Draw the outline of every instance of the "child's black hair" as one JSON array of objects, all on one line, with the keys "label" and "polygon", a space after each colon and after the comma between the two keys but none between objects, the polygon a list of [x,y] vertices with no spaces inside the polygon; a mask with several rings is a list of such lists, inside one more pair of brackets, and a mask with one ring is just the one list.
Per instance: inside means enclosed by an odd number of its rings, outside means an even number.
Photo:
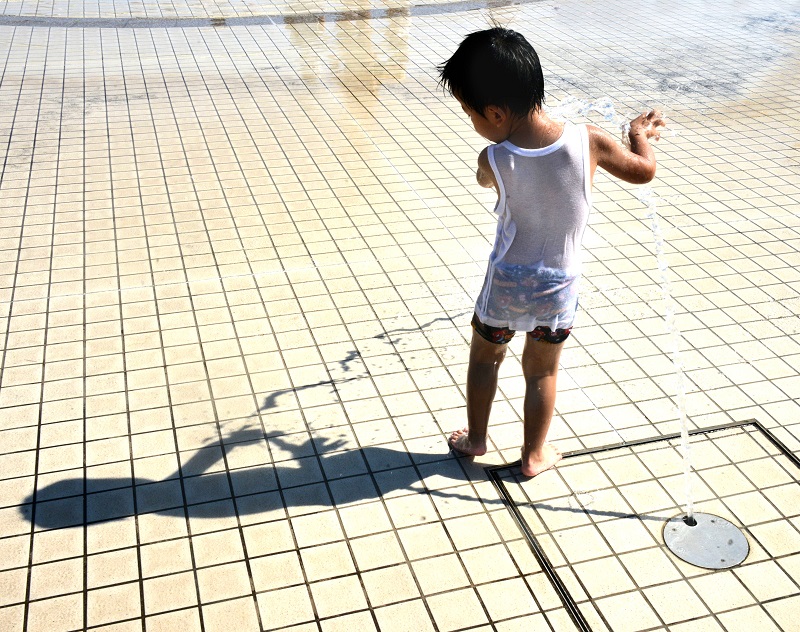
[{"label": "child's black hair", "polygon": [[544,79],[538,56],[531,44],[520,33],[501,27],[471,33],[465,38],[451,58],[438,67],[441,85],[470,108],[482,114],[489,105],[508,107],[515,116],[526,116],[533,110],[539,110],[544,102]]}]

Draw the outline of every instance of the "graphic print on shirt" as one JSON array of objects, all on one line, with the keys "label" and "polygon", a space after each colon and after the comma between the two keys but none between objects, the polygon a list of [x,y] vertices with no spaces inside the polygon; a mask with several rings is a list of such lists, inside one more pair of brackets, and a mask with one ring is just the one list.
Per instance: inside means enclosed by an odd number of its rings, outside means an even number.
[{"label": "graphic print on shirt", "polygon": [[540,266],[513,265],[501,263],[494,266],[485,312],[488,317],[495,320],[502,320],[511,314],[514,320],[533,320],[545,322],[560,322],[559,317],[573,313],[577,306],[579,276],[568,274],[562,270]]}]

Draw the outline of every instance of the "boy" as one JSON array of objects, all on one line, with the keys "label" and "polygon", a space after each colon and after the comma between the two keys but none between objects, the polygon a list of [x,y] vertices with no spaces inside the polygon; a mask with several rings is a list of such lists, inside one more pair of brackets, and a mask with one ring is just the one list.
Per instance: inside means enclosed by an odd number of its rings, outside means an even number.
[{"label": "boy", "polygon": [[570,334],[577,306],[580,271],[579,250],[591,206],[591,183],[597,165],[624,181],[640,185],[653,180],[657,163],[648,139],[659,138],[658,128],[665,123],[656,110],[639,116],[630,124],[630,150],[618,143],[610,134],[593,125],[566,125],[553,121],[542,110],[545,84],[537,53],[521,34],[499,27],[469,34],[449,60],[439,67],[442,86],[457,99],[478,133],[493,143],[478,155],[477,183],[497,190],[498,229],[483,288],[476,303],[467,379],[467,406],[468,428],[451,433],[449,447],[463,454],[477,456],[486,454],[488,418],[497,386],[499,366],[504,359],[508,343],[518,329],[528,332],[521,361],[526,385],[524,404],[524,440],[521,464],[522,475],[534,476],[555,465],[562,456],[556,447],[545,442],[554,410],[557,372],[563,343]]}]

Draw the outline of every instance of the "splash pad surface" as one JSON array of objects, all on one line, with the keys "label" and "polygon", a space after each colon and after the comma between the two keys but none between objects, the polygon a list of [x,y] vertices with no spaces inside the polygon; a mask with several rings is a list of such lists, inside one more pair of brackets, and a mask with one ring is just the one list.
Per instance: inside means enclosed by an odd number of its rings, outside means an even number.
[{"label": "splash pad surface", "polygon": [[[466,34],[497,21],[524,32],[536,45],[545,69],[548,105],[570,98],[613,105],[624,116],[661,106],[678,134],[659,143],[656,194],[672,201],[660,210],[686,360],[688,414],[695,429],[756,417],[792,451],[800,451],[800,197],[797,112],[800,6],[781,0],[665,3],[651,20],[633,0],[443,2],[439,0],[10,0],[0,5],[0,627],[19,632],[95,630],[283,630],[570,630],[567,612],[483,469],[519,459],[522,401],[520,335],[510,346],[491,420],[489,453],[473,462],[448,455],[445,437],[464,424],[464,381],[472,311],[495,230],[492,193],[475,184],[475,159],[482,146],[457,105],[437,89],[435,69]],[[597,174],[577,323],[563,355],[552,440],[565,452],[674,433],[674,394],[651,233],[635,189]],[[786,544],[774,562],[755,550],[741,567],[727,571],[724,595],[743,595],[732,610],[690,570],[684,572],[707,614],[686,627],[794,631],[800,606],[798,559]],[[767,522],[750,526],[759,542],[792,543],[800,530],[797,518],[778,519],[780,467],[750,481],[761,491],[736,496]],[[602,597],[620,612],[682,595],[675,567],[640,564],[666,573],[644,577],[642,589]],[[602,501],[594,486],[579,484],[567,507],[581,511]],[[625,511],[644,513],[649,482],[626,487]],[[676,514],[682,497],[677,478],[665,506],[663,520]],[[626,570],[636,550],[617,556]],[[611,129],[602,111],[589,116]]]}]

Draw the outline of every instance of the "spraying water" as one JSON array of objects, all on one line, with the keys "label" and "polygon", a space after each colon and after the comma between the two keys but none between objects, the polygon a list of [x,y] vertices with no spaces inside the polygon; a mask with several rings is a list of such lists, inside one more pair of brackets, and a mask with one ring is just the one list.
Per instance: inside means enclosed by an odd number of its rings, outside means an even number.
[{"label": "spraying water", "polygon": [[552,119],[567,121],[572,121],[578,118],[589,118],[593,113],[598,114],[603,120],[611,123],[621,131],[622,140],[625,145],[629,146],[628,133],[630,129],[630,117],[618,113],[613,103],[607,96],[594,101],[586,101],[569,95],[553,107],[544,107],[547,113]]},{"label": "spraying water", "polygon": [[[749,544],[741,529],[726,519],[716,515],[694,511],[692,498],[690,446],[686,405],[686,381],[680,355],[682,337],[676,322],[676,309],[672,294],[664,248],[664,240],[659,221],[657,197],[649,187],[641,187],[637,196],[647,207],[656,249],[657,266],[660,274],[661,293],[665,304],[665,323],[671,343],[671,355],[677,379],[677,406],[680,418],[686,508],[685,515],[679,515],[669,520],[664,526],[664,541],[668,549],[679,558],[701,568],[716,569],[730,568],[742,563],[749,554]],[[623,142],[627,141],[629,128],[626,117],[619,116],[610,99],[606,98],[591,102],[569,97],[546,112],[555,119],[569,120],[597,113],[606,121],[615,125],[621,130]],[[584,509],[595,500],[590,492],[577,491],[569,505]],[[609,421],[612,428],[622,438]]]},{"label": "spraying water", "polygon": [[[589,118],[594,114],[598,115],[604,120],[620,130],[622,143],[630,148],[630,142],[628,134],[630,130],[630,120],[635,116],[629,113],[620,114],[616,109],[612,101],[607,97],[589,101],[576,98],[568,95],[554,106],[545,106],[546,113],[553,119],[564,121],[573,121],[579,118]],[[676,131],[662,128],[660,132],[661,137],[676,136]]]},{"label": "spraying water", "polygon": [[[680,355],[682,336],[676,322],[676,309],[672,293],[664,251],[664,239],[661,231],[657,206],[657,198],[650,187],[641,187],[637,196],[647,207],[656,249],[657,264],[660,275],[660,283],[662,295],[665,305],[665,326],[670,337],[672,362],[674,366],[677,380],[677,406],[680,418],[681,434],[681,449],[683,454],[684,488],[686,503],[686,524],[691,526],[695,525],[691,484],[691,469],[690,447],[686,409],[686,380]],[[554,106],[546,108],[547,114],[557,120],[571,121],[580,118],[588,118],[595,113],[620,130],[623,143],[629,147],[630,116],[619,114],[611,100],[606,97],[589,102],[569,95]],[[675,135],[674,131],[663,130],[662,135]],[[620,434],[606,418],[616,434],[622,439]]]},{"label": "spraying water", "polygon": [[670,338],[672,362],[675,368],[677,383],[677,405],[680,417],[681,437],[681,448],[683,455],[684,477],[684,490],[686,501],[686,523],[692,526],[694,522],[691,482],[691,468],[690,447],[686,409],[686,380],[680,353],[680,349],[682,345],[682,335],[676,321],[676,309],[671,290],[671,284],[668,273],[668,266],[664,252],[664,239],[660,226],[657,203],[657,197],[650,187],[641,187],[637,195],[638,199],[648,207],[648,214],[655,243],[657,264],[660,275],[660,283],[662,295],[665,305],[665,325]]}]

